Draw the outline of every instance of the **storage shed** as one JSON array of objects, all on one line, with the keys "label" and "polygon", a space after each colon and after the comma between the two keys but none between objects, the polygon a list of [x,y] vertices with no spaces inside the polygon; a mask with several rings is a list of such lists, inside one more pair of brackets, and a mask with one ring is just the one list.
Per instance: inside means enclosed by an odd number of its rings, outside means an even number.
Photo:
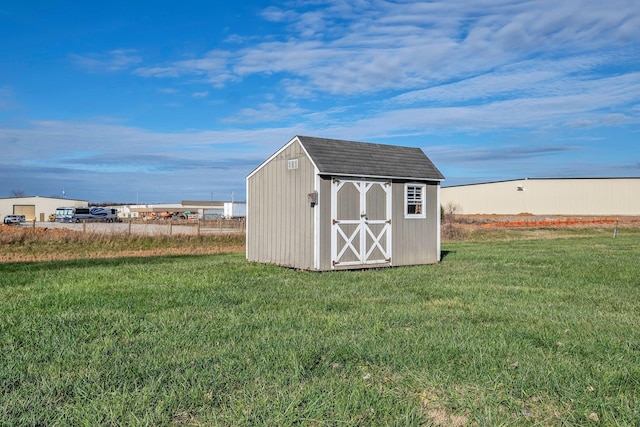
[{"label": "storage shed", "polygon": [[319,271],[437,263],[440,259],[440,184],[444,177],[421,149],[417,148],[302,136],[296,136],[247,176],[247,233],[246,256],[248,260],[302,269]]}]

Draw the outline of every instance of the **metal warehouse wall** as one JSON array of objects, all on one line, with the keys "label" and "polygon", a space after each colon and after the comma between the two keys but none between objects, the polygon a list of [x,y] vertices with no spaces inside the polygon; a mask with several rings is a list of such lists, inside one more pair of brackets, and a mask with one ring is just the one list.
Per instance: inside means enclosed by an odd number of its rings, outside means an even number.
[{"label": "metal warehouse wall", "polygon": [[458,206],[458,214],[509,214],[530,213],[536,215],[640,215],[640,178],[585,178],[583,179],[526,179],[459,186],[441,188],[441,201],[444,208],[451,204]]}]

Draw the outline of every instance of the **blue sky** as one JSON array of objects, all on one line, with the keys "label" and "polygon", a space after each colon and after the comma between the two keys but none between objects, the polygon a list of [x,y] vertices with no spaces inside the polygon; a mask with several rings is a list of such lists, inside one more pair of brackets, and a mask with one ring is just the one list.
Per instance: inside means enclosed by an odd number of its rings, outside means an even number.
[{"label": "blue sky", "polygon": [[430,2],[341,0],[212,2],[208,1],[123,1],[95,2],[37,1],[1,3],[0,15],[0,197],[10,197],[12,190],[40,196],[64,196],[98,202],[178,202],[182,200],[244,200],[246,175],[296,134],[421,147],[446,176],[445,185],[531,177],[607,177],[640,176],[640,7],[632,0],[586,1],[435,0]]}]

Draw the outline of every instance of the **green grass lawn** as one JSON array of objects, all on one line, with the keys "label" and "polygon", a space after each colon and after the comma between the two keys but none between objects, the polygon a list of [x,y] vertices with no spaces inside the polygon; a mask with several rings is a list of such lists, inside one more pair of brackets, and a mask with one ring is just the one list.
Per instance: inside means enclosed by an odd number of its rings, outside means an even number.
[{"label": "green grass lawn", "polygon": [[292,425],[335,426],[390,425],[621,425],[640,425],[640,230],[623,230],[615,240],[609,231],[577,231],[571,238],[487,240],[443,244],[444,260],[438,265],[349,272],[311,273],[245,262],[243,254],[160,257],[0,264],[0,425]]}]

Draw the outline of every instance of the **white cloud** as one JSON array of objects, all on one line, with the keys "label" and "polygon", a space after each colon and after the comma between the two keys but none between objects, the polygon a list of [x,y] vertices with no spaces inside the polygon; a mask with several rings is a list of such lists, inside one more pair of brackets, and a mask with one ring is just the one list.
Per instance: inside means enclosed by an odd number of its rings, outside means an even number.
[{"label": "white cloud", "polygon": [[69,57],[75,64],[84,69],[91,72],[114,72],[128,69],[138,64],[143,61],[134,49],[117,49],[106,52],[99,53],[77,54],[70,54]]},{"label": "white cloud", "polygon": [[296,14],[293,10],[284,10],[278,7],[274,6],[270,6],[262,11],[261,16],[268,21],[275,22],[282,22],[290,20],[295,18]]},{"label": "white cloud", "polygon": [[615,106],[631,102],[640,98],[640,81],[638,73],[631,73],[610,77],[605,77],[589,71],[585,64],[595,68],[605,61],[601,58],[595,57],[591,58],[585,57],[578,60],[547,61],[543,60],[530,61],[514,64],[479,75],[451,83],[436,85],[427,89],[406,92],[390,99],[389,103],[439,105],[443,104],[454,105],[461,103],[478,103],[489,102],[496,99],[517,98],[523,99],[584,94],[591,94],[591,108],[599,108]]},{"label": "white cloud", "polygon": [[[104,155],[112,153],[122,153],[124,157],[138,153],[152,153],[171,152],[179,148],[181,155],[197,158],[201,156],[201,150],[215,150],[216,145],[225,144],[227,151],[236,151],[240,155],[245,155],[243,148],[248,144],[254,147],[281,143],[296,133],[293,128],[270,128],[259,130],[251,130],[237,129],[209,131],[187,131],[170,133],[150,131],[142,128],[96,122],[44,121],[32,121],[20,127],[0,127],[0,144],[3,148],[2,163],[8,164],[23,158],[25,152],[37,152],[40,159],[49,159],[68,156],[72,153],[100,153]],[[87,141],[91,141],[91,145],[87,146]]]},{"label": "white cloud", "polygon": [[[183,186],[184,182],[193,182],[200,191],[235,192],[240,200],[243,195],[244,177],[302,128],[270,128],[258,130],[235,129],[220,131],[187,131],[171,133],[155,132],[133,127],[83,122],[35,121],[21,127],[0,127],[0,146],[4,147],[0,161],[0,189],[7,193],[18,179],[20,187],[35,194],[51,194],[63,187],[67,189],[67,197],[90,197],[94,202],[106,198],[119,201],[133,201],[139,188],[141,201],[172,201],[187,197],[196,198],[204,196],[191,193]],[[111,184],[103,188],[95,185],[93,177],[99,172],[103,178]],[[24,153],[39,153],[35,157]]]},{"label": "white cloud", "polygon": [[598,93],[596,94],[582,94],[496,101],[477,105],[412,108],[403,108],[385,111],[374,117],[355,122],[355,126],[370,132],[383,134],[409,132],[433,133],[442,131],[451,132],[473,132],[483,130],[510,128],[533,128],[543,126],[567,126],[579,123],[583,126],[588,123],[595,125],[607,125],[613,123],[611,118],[615,117],[617,122],[640,123],[640,115],[629,116],[620,114],[602,113],[598,111],[609,106],[630,100],[632,96],[621,93]]},{"label": "white cloud", "polygon": [[180,76],[185,73],[185,72],[178,67],[172,66],[168,66],[164,67],[160,66],[154,67],[142,67],[135,70],[134,73],[141,76],[148,77],[171,77],[175,78]]},{"label": "white cloud", "polygon": [[[491,1],[443,1],[408,3],[337,1],[308,6],[302,11],[269,7],[261,15],[271,22],[285,23],[287,31],[279,41],[267,41],[233,51],[213,50],[201,57],[137,69],[139,75],[161,77],[180,77],[199,76],[217,88],[256,75],[270,76],[278,73],[281,84],[288,93],[352,96],[369,95],[387,91],[419,91],[455,81],[491,74],[497,69],[503,71],[493,79],[502,78],[516,86],[517,81],[536,83],[535,78],[546,78],[534,69],[527,70],[538,76],[526,77],[524,68],[518,74],[508,75],[507,68],[513,64],[523,64],[527,61],[534,68],[537,61],[545,69],[553,63],[572,58],[579,63],[581,56],[592,57],[604,46],[632,46],[632,42],[640,42],[640,33],[629,30],[635,25],[640,28],[640,8],[625,0],[613,0],[605,3],[580,0],[569,2],[546,0],[525,3],[513,0]],[[295,87],[287,87],[288,82],[294,82]],[[438,95],[432,90],[427,95]]]},{"label": "white cloud", "polygon": [[231,123],[238,123],[242,122],[246,123],[275,122],[293,116],[297,116],[305,113],[306,111],[296,105],[292,105],[284,107],[280,107],[272,103],[266,103],[254,107],[241,109],[239,113],[231,117],[225,119],[224,122]]},{"label": "white cloud", "polygon": [[146,77],[167,78],[177,78],[185,76],[195,76],[211,84],[215,87],[220,87],[229,81],[235,80],[237,77],[228,71],[228,60],[231,53],[218,50],[214,50],[199,58],[181,60],[165,65],[149,67],[140,67],[134,71],[135,74]]}]

